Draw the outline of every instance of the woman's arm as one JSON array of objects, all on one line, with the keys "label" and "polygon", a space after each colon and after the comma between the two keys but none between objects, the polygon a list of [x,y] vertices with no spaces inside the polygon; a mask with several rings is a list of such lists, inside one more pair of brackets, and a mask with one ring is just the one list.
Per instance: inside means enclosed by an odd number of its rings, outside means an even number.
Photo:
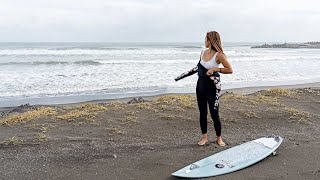
[{"label": "woman's arm", "polygon": [[[195,66],[195,67],[188,71],[183,73],[177,77],[173,79],[175,79],[175,81],[176,81],[180,80],[184,78],[192,75],[198,72],[198,66]],[[200,56],[200,60],[201,60],[201,56],[202,56],[203,51],[202,49]]]},{"label": "woman's arm", "polygon": [[213,68],[208,70],[207,75],[212,75],[214,71],[215,72],[219,72],[225,74],[232,74],[233,72],[232,66],[231,65],[224,54],[220,53],[217,54],[217,60],[219,64],[220,62],[223,66],[223,68]]},{"label": "woman's arm", "polygon": [[195,67],[188,71],[183,73],[177,77],[176,76],[175,81],[177,81],[189,76],[190,76],[198,72],[198,66]]},{"label": "woman's arm", "polygon": [[233,72],[232,66],[231,65],[224,54],[220,53],[218,53],[218,59],[217,57],[218,62],[220,62],[223,66],[223,68],[220,68],[218,72],[222,71],[221,72],[221,73],[228,74],[232,74]]}]

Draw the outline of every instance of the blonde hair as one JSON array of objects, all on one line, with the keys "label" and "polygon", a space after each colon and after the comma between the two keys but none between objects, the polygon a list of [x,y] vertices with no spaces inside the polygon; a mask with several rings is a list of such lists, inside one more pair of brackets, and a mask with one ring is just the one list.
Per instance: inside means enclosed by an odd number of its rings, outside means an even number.
[{"label": "blonde hair", "polygon": [[212,32],[207,32],[206,39],[207,37],[207,41],[209,41],[211,45],[211,48],[216,51],[221,53],[224,54],[221,41],[219,33],[215,31],[210,31]]}]

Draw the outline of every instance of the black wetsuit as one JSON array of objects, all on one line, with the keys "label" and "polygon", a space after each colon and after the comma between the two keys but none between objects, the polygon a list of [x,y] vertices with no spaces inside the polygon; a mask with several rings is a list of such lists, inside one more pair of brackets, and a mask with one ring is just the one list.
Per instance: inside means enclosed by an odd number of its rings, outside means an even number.
[{"label": "black wetsuit", "polygon": [[209,106],[210,113],[214,124],[215,131],[217,136],[221,136],[221,124],[219,114],[219,100],[221,88],[220,79],[220,74],[216,72],[211,76],[206,75],[206,74],[208,70],[199,63],[198,64],[198,74],[199,78],[198,78],[196,90],[197,98],[198,105],[200,113],[200,123],[202,134],[208,133],[207,132],[207,124],[208,104]]},{"label": "black wetsuit", "polygon": [[197,72],[199,77],[197,83],[196,92],[197,96],[197,100],[200,113],[200,125],[202,133],[203,134],[207,133],[207,122],[208,106],[207,106],[209,103],[209,108],[210,112],[214,125],[215,130],[217,136],[221,136],[221,124],[219,114],[219,100],[221,88],[220,79],[220,74],[216,72],[212,75],[210,76],[206,75],[206,74],[208,70],[203,66],[199,62],[197,66],[189,71],[186,72],[182,74],[176,78],[174,79],[177,81],[184,78],[194,74]]}]

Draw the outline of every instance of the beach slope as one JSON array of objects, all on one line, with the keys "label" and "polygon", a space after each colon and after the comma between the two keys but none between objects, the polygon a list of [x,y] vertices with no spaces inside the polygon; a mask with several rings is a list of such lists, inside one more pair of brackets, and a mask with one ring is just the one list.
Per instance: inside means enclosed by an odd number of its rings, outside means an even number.
[{"label": "beach slope", "polygon": [[209,121],[209,138],[212,144],[201,148],[197,144],[201,137],[199,125],[199,116],[195,95],[166,95],[154,97],[147,101],[142,99],[134,101],[130,104],[114,101],[54,106],[33,106],[27,105],[16,107],[0,109],[0,147],[1,161],[0,178],[5,179],[176,179],[170,174],[191,163],[213,154],[234,146],[266,135],[273,134],[281,135],[285,140],[277,151],[277,155],[268,158],[252,166],[240,171],[210,179],[316,179],[320,177],[320,88],[285,89],[277,88],[262,90],[246,95],[228,92],[223,93],[220,102],[223,138],[228,145],[224,147],[220,147],[214,143],[214,136],[213,123]]}]

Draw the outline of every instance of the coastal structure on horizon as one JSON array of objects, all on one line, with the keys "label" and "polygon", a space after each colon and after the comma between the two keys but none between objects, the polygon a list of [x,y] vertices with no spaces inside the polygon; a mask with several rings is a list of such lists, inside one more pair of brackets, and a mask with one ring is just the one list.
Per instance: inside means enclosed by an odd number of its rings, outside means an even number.
[{"label": "coastal structure on horizon", "polygon": [[252,48],[311,48],[320,49],[320,42],[318,41],[310,41],[312,42],[300,43],[286,43],[286,42],[282,44],[266,44],[255,46],[250,47]]}]

